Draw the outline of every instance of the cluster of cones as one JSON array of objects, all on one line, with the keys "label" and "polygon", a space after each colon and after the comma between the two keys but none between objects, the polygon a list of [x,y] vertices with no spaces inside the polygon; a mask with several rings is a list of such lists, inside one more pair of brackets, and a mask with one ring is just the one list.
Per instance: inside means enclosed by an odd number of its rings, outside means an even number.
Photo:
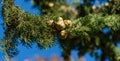
[{"label": "cluster of cones", "polygon": [[57,34],[58,35],[60,39],[72,38],[72,37],[69,32],[64,29],[72,27],[72,22],[69,20],[63,20],[63,18],[62,17],[58,17],[58,21],[56,22],[53,21],[55,20],[50,20],[49,19],[48,24],[51,28],[52,35],[53,34]]}]

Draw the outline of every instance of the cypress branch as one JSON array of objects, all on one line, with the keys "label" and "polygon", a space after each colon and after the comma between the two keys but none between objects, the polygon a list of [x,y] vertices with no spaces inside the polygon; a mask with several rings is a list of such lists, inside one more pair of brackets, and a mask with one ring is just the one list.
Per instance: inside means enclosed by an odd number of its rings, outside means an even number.
[{"label": "cypress branch", "polygon": [[[25,12],[17,6],[16,7],[13,3],[14,0],[10,1],[11,0],[5,0],[3,4],[2,12],[4,17],[5,32],[5,35],[3,43],[5,50],[7,53],[6,55],[12,56],[10,55],[16,55],[18,51],[17,52],[16,47],[19,43],[18,44],[18,39],[20,40],[23,45],[31,46],[33,42],[34,43],[37,43],[38,47],[43,48],[45,48],[53,46],[55,42],[54,40],[54,36],[56,35],[59,37],[60,41],[59,41],[61,46],[64,51],[63,50],[63,55],[66,60],[69,60],[69,56],[72,49],[76,49],[79,50],[79,56],[83,55],[87,52],[88,52],[92,54],[96,53],[93,51],[97,48],[102,50],[103,52],[103,54],[101,56],[101,61],[106,57],[110,57],[108,58],[112,61],[115,60],[117,61],[117,58],[115,57],[119,56],[118,51],[117,53],[117,48],[116,44],[120,38],[119,33],[120,35],[120,19],[120,15],[115,13],[111,13],[111,15],[104,15],[104,11],[103,13],[96,13],[98,14],[92,13],[90,15],[90,13],[82,17],[74,17],[73,15],[77,16],[76,14],[72,14],[78,10],[74,10],[64,3],[59,3],[51,0],[50,2],[52,2],[56,5],[52,7],[54,8],[49,8],[49,11],[47,12],[47,8],[43,8],[43,6],[47,4],[46,1],[41,1],[44,2],[41,6],[41,3],[35,3],[39,5],[40,5],[41,9],[46,12],[48,13],[45,14],[40,16],[38,15],[32,15],[26,12]],[[101,31],[106,27],[110,28],[111,32],[105,34]],[[9,52],[13,50],[15,50],[16,53],[14,54]],[[53,20],[51,24],[49,23],[51,25],[48,25],[49,20]],[[67,8],[66,10],[61,9],[63,8]],[[58,7],[62,7],[62,8],[58,8]],[[108,10],[108,14],[110,13]],[[68,54],[65,52],[69,52]],[[117,8],[115,11],[118,10]],[[105,50],[108,49],[109,51]],[[90,8],[89,5],[88,7]],[[59,21],[58,19],[59,17]],[[69,14],[71,15],[68,15]],[[61,25],[62,24],[64,25]]]}]

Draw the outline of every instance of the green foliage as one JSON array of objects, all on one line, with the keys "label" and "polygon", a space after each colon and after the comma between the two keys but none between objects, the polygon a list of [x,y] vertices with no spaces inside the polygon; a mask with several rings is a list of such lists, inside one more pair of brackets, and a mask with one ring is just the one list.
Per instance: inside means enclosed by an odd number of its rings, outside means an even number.
[{"label": "green foliage", "polygon": [[[90,55],[95,55],[96,58],[100,58],[101,61],[105,61],[104,60],[107,56],[110,60],[111,61],[118,61],[117,57],[118,57],[120,52],[118,52],[116,44],[119,42],[120,38],[120,15],[119,11],[120,11],[119,7],[120,7],[119,3],[120,3],[118,0],[113,1],[109,1],[110,5],[108,6],[106,7],[104,6],[98,10],[98,12],[91,11],[91,6],[87,6],[88,0],[85,0],[86,2],[85,6],[80,6],[75,10],[69,7],[70,6],[63,1],[65,0],[41,0],[39,3],[39,0],[33,0],[35,5],[39,7],[42,11],[43,13],[41,16],[37,15],[32,15],[26,12],[25,12],[17,6],[14,5],[13,0],[5,0],[3,4],[2,12],[4,17],[5,32],[5,36],[3,41],[2,44],[3,47],[2,47],[5,53],[8,57],[12,55],[13,56],[17,54],[18,54],[18,52],[16,48],[19,44],[19,40],[25,47],[27,44],[27,47],[31,47],[32,44],[35,43],[37,44],[39,48],[45,48],[53,46],[55,42],[54,40],[54,36],[56,35],[59,36],[58,32],[61,32],[61,30],[55,30],[57,33],[53,33],[50,31],[55,29],[53,29],[50,28],[52,27],[48,25],[48,21],[50,20],[54,20],[54,26],[55,28],[57,27],[56,24],[58,20],[57,18],[61,16],[64,19],[70,19],[71,23],[72,21],[72,25],[71,27],[67,27],[63,30],[66,30],[68,35],[72,36],[64,39],[62,39],[59,37],[60,41],[59,41],[61,46],[63,50],[63,56],[65,59],[67,61],[69,60],[69,57],[71,50],[75,49],[79,51],[79,56],[83,56],[84,54],[88,52],[92,54]],[[101,31],[105,28],[103,27],[107,27],[111,29],[111,32],[105,34]],[[98,49],[101,49],[102,51],[102,55],[100,56],[94,51]],[[49,2],[52,2],[53,6],[48,6]],[[77,15],[73,13],[77,11],[78,15]],[[113,9],[110,11],[108,10]],[[113,5],[110,4],[115,4]],[[61,7],[62,5],[62,9]]]}]

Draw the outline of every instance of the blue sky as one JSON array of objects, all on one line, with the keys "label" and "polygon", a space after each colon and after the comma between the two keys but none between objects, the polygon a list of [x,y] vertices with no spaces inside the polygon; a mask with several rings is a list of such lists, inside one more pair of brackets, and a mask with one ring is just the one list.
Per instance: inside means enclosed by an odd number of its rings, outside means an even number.
[{"label": "blue sky", "polygon": [[[33,46],[33,48],[29,48],[29,49],[25,47],[24,47],[21,45],[20,45],[17,47],[20,52],[19,53],[15,58],[17,58],[18,61],[24,61],[24,59],[28,58],[32,58],[37,55],[38,55],[45,58],[49,58],[53,55],[57,55],[57,56],[61,57],[61,53],[62,51],[59,45],[60,44],[55,44],[57,45],[51,48],[45,49],[47,50],[39,49],[37,47],[35,43]],[[41,12],[36,8],[34,7],[33,9],[33,6],[30,1],[27,1],[27,2],[23,0],[15,0],[15,4],[25,11],[26,11],[32,14],[38,14],[38,16]],[[85,55],[86,61],[95,61],[95,58],[90,56],[88,53],[86,54]],[[3,25],[0,25],[0,39],[2,39],[4,35]],[[71,53],[71,56],[75,59],[79,58],[77,56],[77,51],[73,50]],[[4,59],[2,51],[0,51],[0,61],[3,61],[3,57]],[[1,16],[0,19],[0,24],[3,24],[3,20]],[[100,50],[96,51],[99,52],[101,55],[101,51]],[[71,2],[72,0],[71,1],[69,0],[67,1]],[[1,8],[1,4],[0,6]]]}]

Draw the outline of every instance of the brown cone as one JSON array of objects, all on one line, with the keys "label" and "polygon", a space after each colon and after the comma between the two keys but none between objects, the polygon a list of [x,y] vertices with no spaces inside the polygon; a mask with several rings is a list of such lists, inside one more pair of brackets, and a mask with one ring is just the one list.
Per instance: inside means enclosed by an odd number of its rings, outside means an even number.
[{"label": "brown cone", "polygon": [[59,16],[58,21],[56,26],[57,30],[64,30],[66,27],[62,18],[63,17],[60,17]]}]

